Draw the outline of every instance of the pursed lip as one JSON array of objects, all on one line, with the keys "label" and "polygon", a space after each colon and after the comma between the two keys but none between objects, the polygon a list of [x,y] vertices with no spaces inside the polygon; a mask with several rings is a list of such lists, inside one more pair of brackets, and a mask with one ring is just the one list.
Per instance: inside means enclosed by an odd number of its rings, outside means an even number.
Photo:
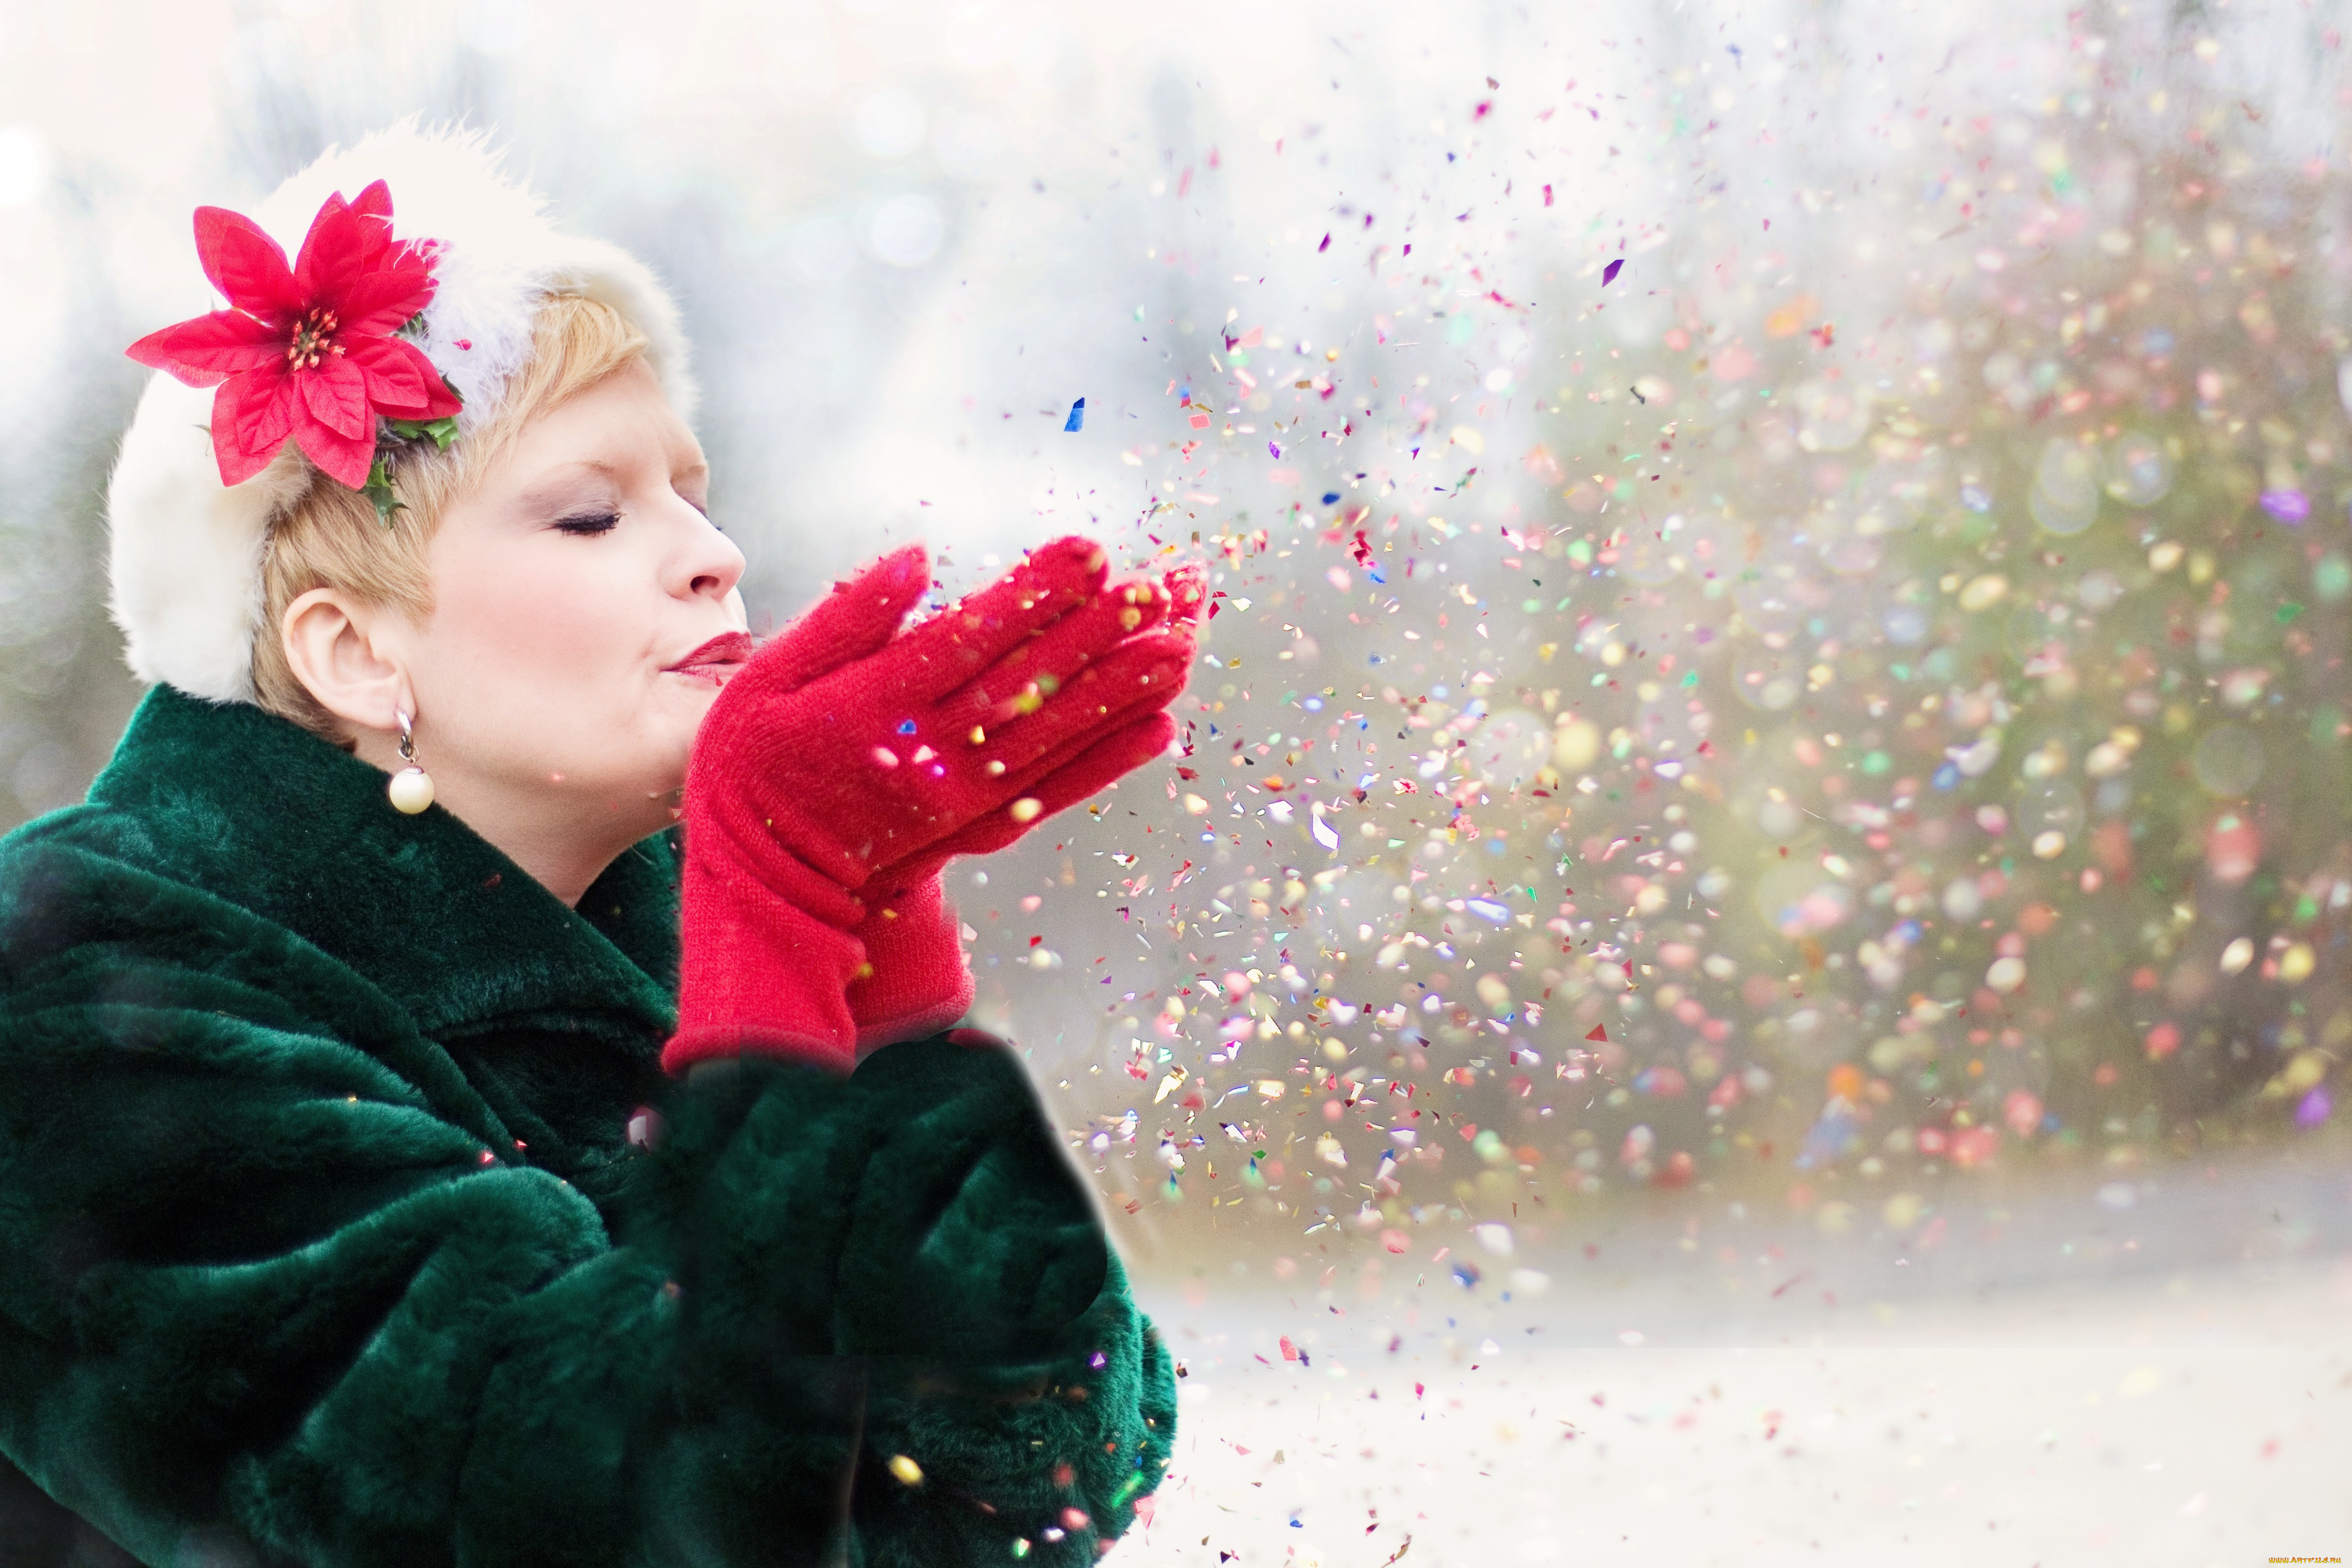
[{"label": "pursed lip", "polygon": [[748,660],[754,650],[754,642],[747,632],[732,631],[713,637],[675,663],[666,668],[666,671],[720,685]]}]

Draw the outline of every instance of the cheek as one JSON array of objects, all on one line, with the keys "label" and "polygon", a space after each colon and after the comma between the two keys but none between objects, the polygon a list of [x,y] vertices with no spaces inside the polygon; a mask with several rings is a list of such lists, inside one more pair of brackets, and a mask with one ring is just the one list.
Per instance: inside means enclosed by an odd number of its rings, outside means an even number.
[{"label": "cheek", "polygon": [[523,673],[569,685],[589,681],[636,660],[645,638],[620,622],[620,598],[608,576],[559,557],[555,563],[487,563],[446,586],[437,584],[433,632],[446,636],[453,651],[483,667],[473,673],[496,679],[501,671]]},{"label": "cheek", "polygon": [[467,563],[449,563],[453,570],[436,576],[435,611],[424,643],[442,723],[466,731],[470,750],[531,752],[531,766],[583,767],[598,747],[634,727],[635,711],[645,704],[651,628],[643,625],[645,591],[626,594],[616,551],[599,560],[589,552],[520,550]]}]

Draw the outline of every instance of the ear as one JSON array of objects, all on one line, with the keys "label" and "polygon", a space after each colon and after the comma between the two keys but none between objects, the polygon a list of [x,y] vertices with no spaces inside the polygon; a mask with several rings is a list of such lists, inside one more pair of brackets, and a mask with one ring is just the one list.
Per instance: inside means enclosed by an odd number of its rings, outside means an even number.
[{"label": "ear", "polygon": [[378,642],[386,611],[357,605],[334,589],[320,588],[306,592],[289,603],[281,622],[281,637],[291,671],[320,705],[341,720],[361,730],[391,732],[398,728],[398,711],[415,712],[414,699],[404,672]]}]

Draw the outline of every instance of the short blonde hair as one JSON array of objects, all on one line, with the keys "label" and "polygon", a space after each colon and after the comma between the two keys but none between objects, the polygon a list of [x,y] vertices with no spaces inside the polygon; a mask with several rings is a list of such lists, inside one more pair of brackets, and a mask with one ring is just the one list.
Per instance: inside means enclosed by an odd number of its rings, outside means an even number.
[{"label": "short blonde hair", "polygon": [[401,454],[391,472],[400,507],[386,525],[370,499],[312,468],[307,487],[271,519],[262,557],[263,616],[252,647],[256,703],[349,749],[352,742],[341,721],[323,707],[296,676],[284,648],[282,624],[287,608],[300,595],[323,586],[366,605],[394,608],[421,622],[433,608],[426,548],[444,512],[514,441],[526,424],[622,367],[645,351],[648,341],[607,305],[570,295],[546,299],[536,314],[532,356],[508,382],[498,417],[442,452],[421,441]]}]

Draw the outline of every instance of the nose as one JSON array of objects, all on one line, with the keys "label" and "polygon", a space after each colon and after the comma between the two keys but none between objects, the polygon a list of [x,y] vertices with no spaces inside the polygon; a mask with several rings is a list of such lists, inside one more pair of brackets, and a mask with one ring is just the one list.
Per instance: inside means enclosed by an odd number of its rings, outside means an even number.
[{"label": "nose", "polygon": [[735,543],[698,511],[680,504],[691,520],[685,542],[671,562],[669,591],[677,596],[723,599],[734,591],[746,569],[746,559]]}]

